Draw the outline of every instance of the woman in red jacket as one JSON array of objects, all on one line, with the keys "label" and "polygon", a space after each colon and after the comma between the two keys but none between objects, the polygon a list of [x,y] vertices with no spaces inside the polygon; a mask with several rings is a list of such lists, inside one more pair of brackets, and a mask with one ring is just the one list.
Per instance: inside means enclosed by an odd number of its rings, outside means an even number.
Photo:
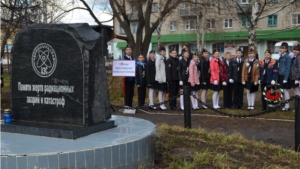
[{"label": "woman in red jacket", "polygon": [[219,105],[219,98],[220,94],[219,93],[221,89],[221,82],[224,81],[223,84],[224,85],[226,85],[226,83],[222,77],[222,75],[221,77],[223,71],[222,70],[221,61],[219,57],[219,52],[216,50],[214,50],[213,53],[213,57],[210,62],[210,68],[211,74],[210,78],[211,90],[215,91],[214,92],[212,98],[213,104],[213,108],[218,109],[222,108]]}]

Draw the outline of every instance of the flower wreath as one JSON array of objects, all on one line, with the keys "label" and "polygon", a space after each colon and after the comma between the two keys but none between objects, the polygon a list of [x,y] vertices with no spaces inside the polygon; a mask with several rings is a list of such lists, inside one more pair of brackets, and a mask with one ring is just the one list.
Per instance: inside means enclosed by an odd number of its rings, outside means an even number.
[{"label": "flower wreath", "polygon": [[272,104],[276,104],[280,102],[282,100],[283,96],[283,89],[280,88],[280,84],[277,84],[273,85],[268,85],[264,87],[263,95],[264,99],[264,100],[268,101],[268,103]]}]

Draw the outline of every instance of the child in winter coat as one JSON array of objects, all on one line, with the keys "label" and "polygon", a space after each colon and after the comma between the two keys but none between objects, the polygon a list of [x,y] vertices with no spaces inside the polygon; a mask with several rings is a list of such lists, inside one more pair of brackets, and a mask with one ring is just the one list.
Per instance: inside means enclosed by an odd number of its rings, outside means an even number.
[{"label": "child in winter coat", "polygon": [[[198,106],[198,91],[200,87],[200,80],[199,82],[200,75],[200,71],[198,71],[199,58],[198,53],[197,53],[193,55],[193,59],[190,61],[189,68],[189,75],[188,82],[190,83],[191,87],[191,91],[192,97],[191,95],[191,100],[193,107],[194,111],[195,110],[201,109]],[[195,97],[197,98],[194,98]]]},{"label": "child in winter coat", "polygon": [[[213,53],[213,57],[210,62],[210,72],[211,70],[210,82],[211,90],[215,91],[213,93],[212,99],[213,103],[213,108],[218,109],[222,108],[219,105],[219,98],[220,94],[219,93],[221,89],[221,87],[222,81],[221,83],[222,78],[221,76],[222,72],[221,61],[219,57],[219,52],[216,50],[214,50]],[[223,84],[224,86],[226,82],[224,82]]]},{"label": "child in winter coat", "polygon": [[169,105],[171,110],[177,110],[176,101],[177,103],[177,99],[178,98],[174,99],[173,98],[174,97],[178,95],[179,85],[178,68],[178,63],[179,61],[177,57],[177,52],[175,48],[172,48],[170,52],[170,56],[167,60],[166,69],[167,80],[169,87],[169,99],[171,99],[171,98],[174,100],[170,100]]},{"label": "child in winter coat", "polygon": [[[280,57],[278,61],[278,75],[277,84],[278,82],[283,90],[284,94],[285,101],[286,100],[290,99],[289,91],[287,90],[291,89],[290,77],[291,63],[291,57],[289,56],[288,45],[285,41],[281,44],[280,51]],[[281,111],[286,111],[290,110],[290,106],[289,103],[285,103],[285,107],[281,109],[283,110]]]},{"label": "child in winter coat", "polygon": [[[201,96],[201,101],[204,103],[206,103],[206,97],[208,88],[209,90],[210,78],[210,71],[209,64],[210,66],[209,59],[209,52],[205,49],[203,49],[201,53],[200,62],[198,65],[198,70],[200,70],[200,80],[201,84],[200,85],[200,89],[202,89]],[[204,105],[202,105],[202,108],[206,109],[208,108]]]},{"label": "child in winter coat", "polygon": [[152,110],[156,110],[158,108],[154,106],[154,90],[155,92],[157,82],[155,80],[155,71],[156,73],[155,66],[155,56],[156,58],[155,51],[153,50],[151,50],[149,54],[149,58],[146,65],[146,70],[147,86],[149,89],[149,105],[148,109]]},{"label": "child in winter coat", "polygon": [[258,87],[259,71],[259,62],[256,58],[255,60],[255,53],[253,49],[250,49],[248,52],[249,58],[245,59],[242,71],[242,84],[246,86],[245,87],[247,92],[248,110],[254,110],[255,98],[255,92],[258,91]]},{"label": "child in winter coat", "polygon": [[277,78],[278,70],[278,65],[276,61],[271,58],[271,54],[272,54],[270,50],[266,50],[264,55],[264,59],[261,60],[259,64],[260,64],[260,71],[259,84],[261,84],[261,93],[262,107],[262,111],[266,110],[267,108],[267,101],[265,100],[264,99],[263,93],[264,89],[266,86],[271,84],[274,85]]},{"label": "child in winter coat", "polygon": [[156,70],[155,79],[157,82],[157,88],[159,92],[158,93],[158,99],[160,103],[162,103],[159,108],[161,110],[165,111],[168,109],[165,107],[164,100],[164,95],[166,91],[167,93],[167,89],[166,72],[166,59],[165,54],[166,56],[165,47],[163,46],[162,45],[159,49],[159,54],[156,59],[155,62],[155,66]]},{"label": "child in winter coat", "polygon": [[136,63],[136,70],[135,83],[138,89],[138,106],[144,106],[145,102],[146,92],[147,81],[146,80],[146,72],[145,74],[146,68],[146,63],[144,63],[144,56],[140,53],[138,57],[138,61]]},{"label": "child in winter coat", "polygon": [[296,95],[300,96],[300,85],[299,87],[300,83],[300,44],[297,44],[297,45],[293,47],[294,58],[293,59],[291,71],[292,86],[294,90],[295,95]]},{"label": "child in winter coat", "polygon": [[179,77],[179,81],[180,79],[179,84],[181,89],[180,102],[180,106],[181,110],[184,110],[184,105],[182,92],[183,92],[182,90],[183,86],[190,85],[188,82],[189,72],[189,70],[188,69],[190,60],[189,59],[189,52],[187,50],[183,50],[182,53],[183,58],[179,61],[178,71]]}]

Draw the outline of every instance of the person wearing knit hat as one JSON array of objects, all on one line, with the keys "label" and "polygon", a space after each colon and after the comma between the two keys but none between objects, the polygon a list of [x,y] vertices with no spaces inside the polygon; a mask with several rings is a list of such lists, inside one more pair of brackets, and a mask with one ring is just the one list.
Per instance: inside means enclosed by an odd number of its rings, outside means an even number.
[{"label": "person wearing knit hat", "polygon": [[149,57],[146,66],[146,70],[147,86],[149,89],[149,105],[148,109],[151,110],[157,110],[157,107],[154,106],[154,90],[155,92],[157,82],[155,80],[155,76],[156,72],[155,67],[155,51],[153,50],[152,49],[149,53]]},{"label": "person wearing knit hat", "polygon": [[245,59],[242,71],[242,76],[241,81],[242,79],[242,84],[245,85],[246,90],[247,92],[248,110],[254,110],[255,98],[255,92],[258,91],[258,82],[260,71],[259,67],[259,63],[258,59],[255,58],[255,54],[254,50],[250,48],[248,52],[248,56],[250,56],[246,59]]},{"label": "person wearing knit hat", "polygon": [[165,93],[166,92],[168,91],[166,77],[166,53],[165,48],[164,46],[160,46],[159,49],[159,54],[155,61],[155,66],[156,70],[155,79],[157,82],[157,88],[159,92],[158,93],[158,99],[160,103],[162,103],[159,108],[161,110],[165,111],[168,109],[164,106],[166,105],[163,103],[165,99],[164,97]]},{"label": "person wearing knit hat", "polygon": [[[210,76],[209,59],[209,53],[204,47],[200,55],[200,63],[198,65],[198,70],[200,70],[200,89],[202,90],[201,95],[201,101],[204,103],[206,103],[206,99],[207,91],[209,88],[210,80]],[[207,106],[203,105],[202,104],[202,108],[207,109]]]},{"label": "person wearing knit hat", "polygon": [[300,44],[296,44],[293,48],[293,50],[294,56],[292,60],[291,73],[292,86],[294,90],[295,95],[296,95],[300,96],[300,85],[299,87],[300,83]]},{"label": "person wearing knit hat", "polygon": [[[291,57],[289,56],[288,45],[286,42],[283,42],[280,47],[280,57],[278,61],[278,76],[277,83],[279,83],[284,93],[284,99],[286,100],[290,99],[290,95],[288,90],[291,89],[290,75],[291,65]],[[290,110],[290,106],[289,103],[285,103],[285,105],[282,109],[282,111],[286,111]]]},{"label": "person wearing knit hat", "polygon": [[233,105],[235,109],[242,109],[243,105],[243,99],[244,87],[241,80],[242,72],[242,71],[244,60],[242,57],[242,51],[239,47],[238,50],[236,52],[236,58],[232,59],[229,65],[229,83],[233,84]]},{"label": "person wearing knit hat", "polygon": [[263,93],[265,86],[270,85],[275,85],[275,82],[277,78],[278,70],[278,65],[276,61],[271,58],[272,53],[271,52],[268,48],[265,52],[264,57],[260,62],[260,74],[259,83],[261,86],[261,95],[262,107],[262,111],[266,110],[267,108],[267,101],[265,100],[264,99]]},{"label": "person wearing knit hat", "polygon": [[183,50],[182,54],[182,58],[179,62],[178,69],[179,82],[181,95],[180,96],[180,109],[183,110],[184,110],[184,98],[182,94],[183,92],[183,86],[191,85],[188,82],[189,72],[188,68],[190,63],[189,56],[189,54],[187,50]]},{"label": "person wearing knit hat", "polygon": [[[133,107],[132,106],[132,102],[134,94],[135,77],[124,77],[124,81],[123,81],[125,88],[124,94],[125,98],[125,106]],[[124,55],[123,60],[135,60],[135,58],[131,56],[132,54],[132,50],[130,45],[128,44],[125,48],[125,57]]]},{"label": "person wearing knit hat", "polygon": [[[169,103],[170,110],[177,110],[177,97],[175,100],[174,97],[178,96],[179,86],[178,67],[178,63],[179,61],[177,57],[177,52],[176,48],[172,48],[170,51],[170,56],[167,60],[166,63],[166,76],[169,87],[169,98],[170,102]],[[170,99],[174,98],[171,101]]]}]

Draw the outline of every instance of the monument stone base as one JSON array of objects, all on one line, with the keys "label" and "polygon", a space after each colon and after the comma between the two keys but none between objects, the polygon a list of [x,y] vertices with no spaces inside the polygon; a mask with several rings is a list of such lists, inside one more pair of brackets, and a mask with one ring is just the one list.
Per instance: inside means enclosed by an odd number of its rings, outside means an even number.
[{"label": "monument stone base", "polygon": [[76,139],[82,137],[102,131],[116,127],[116,126],[113,120],[108,120],[108,121],[90,126],[85,127],[81,126],[69,125],[53,124],[52,122],[49,126],[49,123],[28,122],[26,121],[17,121],[13,122],[10,124],[1,124],[1,130],[2,132],[6,132],[24,134],[40,136],[53,137],[57,138],[70,139]]}]

